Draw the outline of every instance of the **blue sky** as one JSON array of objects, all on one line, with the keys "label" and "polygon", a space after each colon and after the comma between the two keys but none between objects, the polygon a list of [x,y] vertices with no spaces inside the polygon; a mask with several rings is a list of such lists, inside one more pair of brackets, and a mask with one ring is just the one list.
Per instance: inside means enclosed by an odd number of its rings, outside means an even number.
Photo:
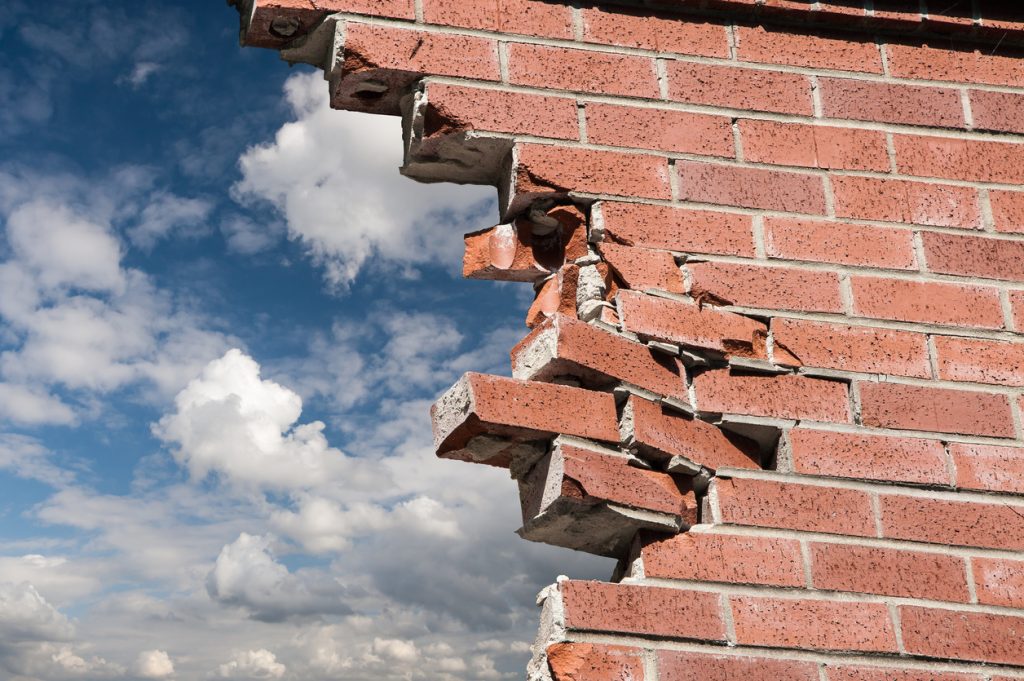
[{"label": "blue sky", "polygon": [[533,595],[559,574],[606,578],[610,564],[523,541],[512,534],[519,522],[515,486],[504,472],[434,459],[430,448],[429,403],[465,370],[508,373],[507,351],[523,334],[529,287],[460,280],[461,235],[496,221],[493,188],[417,185],[399,176],[401,145],[398,120],[330,111],[321,74],[284,65],[273,52],[238,48],[236,13],[222,3],[66,0],[43,4],[7,0],[0,22],[0,679],[521,679],[537,620]]}]

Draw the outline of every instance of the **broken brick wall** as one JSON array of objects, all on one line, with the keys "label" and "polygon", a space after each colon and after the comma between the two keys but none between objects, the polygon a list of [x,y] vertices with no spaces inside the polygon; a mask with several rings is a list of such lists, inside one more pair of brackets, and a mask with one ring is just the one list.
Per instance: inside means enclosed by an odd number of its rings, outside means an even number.
[{"label": "broken brick wall", "polygon": [[407,174],[415,179],[496,185],[503,224],[466,236],[465,276],[525,282],[537,290],[524,340],[511,352],[514,379],[468,374],[433,408],[439,456],[507,467],[520,486],[525,538],[618,558],[621,566],[608,583],[562,581],[543,593],[543,623],[529,672],[532,679],[576,680],[999,681],[1024,677],[1024,63],[1024,10],[1015,2],[936,0],[707,0],[585,4],[535,0],[239,0],[244,41],[323,68],[335,107],[403,117]]}]

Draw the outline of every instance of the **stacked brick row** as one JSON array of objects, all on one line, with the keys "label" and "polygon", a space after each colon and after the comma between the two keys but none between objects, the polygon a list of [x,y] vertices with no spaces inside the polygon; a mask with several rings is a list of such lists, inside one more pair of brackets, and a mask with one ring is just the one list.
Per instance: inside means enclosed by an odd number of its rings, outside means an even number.
[{"label": "stacked brick row", "polygon": [[526,320],[531,332],[512,352],[512,378],[468,374],[434,405],[435,436],[440,456],[508,468],[519,484],[526,538],[620,559],[610,583],[561,581],[543,593],[544,617],[530,678],[669,681],[734,678],[848,681],[1003,681],[1024,676],[1024,59],[1014,51],[1024,28],[1000,3],[973,3],[970,11],[928,12],[928,4],[727,0],[667,3],[674,13],[524,0],[479,3],[451,0],[262,0],[242,4],[245,40],[324,67],[335,107],[403,116],[407,175],[426,181],[478,182],[498,186],[503,224],[466,236],[466,277],[531,283],[537,296]]}]

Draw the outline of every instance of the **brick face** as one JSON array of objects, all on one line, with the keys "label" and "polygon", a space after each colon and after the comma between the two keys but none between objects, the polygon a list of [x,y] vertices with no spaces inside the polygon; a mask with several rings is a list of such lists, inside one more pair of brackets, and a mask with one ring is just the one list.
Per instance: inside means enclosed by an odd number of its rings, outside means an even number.
[{"label": "brick face", "polygon": [[[406,174],[421,179],[495,186],[499,215],[465,237],[465,276],[526,284],[529,336],[512,352],[513,379],[469,373],[439,399],[433,411],[437,453],[443,458],[507,467],[520,491],[526,538],[618,558],[619,569],[611,582],[561,581],[548,597],[563,600],[566,630],[535,651],[533,675],[549,670],[553,681],[727,681],[1007,681],[1024,665],[1024,236],[1024,19],[1006,3],[771,0],[688,0],[676,3],[570,3],[541,0],[254,0],[242,33],[245,45],[300,49],[304,59],[337,28],[337,63],[324,54],[332,106],[403,117]],[[425,278],[410,289],[433,305]]]}]

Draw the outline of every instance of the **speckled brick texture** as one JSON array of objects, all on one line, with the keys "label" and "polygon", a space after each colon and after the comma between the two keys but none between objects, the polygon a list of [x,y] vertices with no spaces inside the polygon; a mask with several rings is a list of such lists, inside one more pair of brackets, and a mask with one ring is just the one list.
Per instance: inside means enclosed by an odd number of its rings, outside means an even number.
[{"label": "speckled brick texture", "polygon": [[528,681],[1003,681],[1024,679],[1024,15],[1017,3],[997,0],[682,0],[674,2],[519,0],[234,0],[242,15],[242,41],[324,69],[333,107],[403,117],[406,174],[419,180],[487,184],[498,188],[497,217],[465,237],[464,276],[533,286],[524,339],[511,352],[511,378],[468,373],[432,409],[438,455],[507,468],[519,489],[525,538],[618,558],[608,582],[563,580],[543,591],[542,635],[534,646]]}]

